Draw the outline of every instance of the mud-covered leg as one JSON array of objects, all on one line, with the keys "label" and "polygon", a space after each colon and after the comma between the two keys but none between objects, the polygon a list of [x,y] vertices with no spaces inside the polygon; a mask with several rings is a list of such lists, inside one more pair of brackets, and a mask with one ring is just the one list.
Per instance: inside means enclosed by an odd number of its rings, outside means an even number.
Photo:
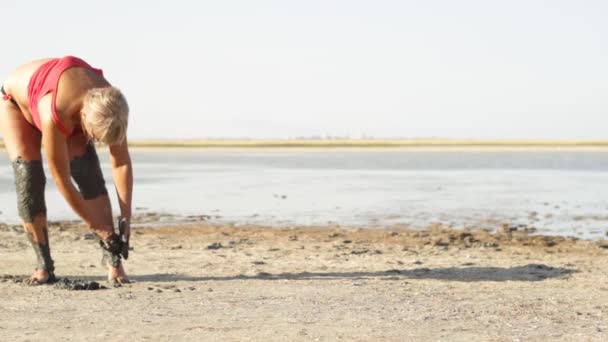
[{"label": "mud-covered leg", "polygon": [[[87,204],[91,210],[101,216],[106,224],[113,227],[112,212],[108,194],[97,154],[93,145],[88,143],[85,152],[81,155],[73,158],[70,164],[71,174]],[[115,233],[109,241],[100,241],[102,256],[102,264],[108,267],[108,280],[113,283],[129,283],[121,261],[120,252],[120,248],[116,245],[120,243],[119,236]]]},{"label": "mud-covered leg", "polygon": [[18,204],[18,211],[23,223],[28,239],[31,243],[37,257],[37,270],[28,282],[32,284],[39,284],[55,281],[54,268],[54,263],[51,257],[49,244],[46,213],[45,197],[44,195],[46,180],[41,160],[26,161],[19,157],[12,163],[15,176],[15,181]]}]

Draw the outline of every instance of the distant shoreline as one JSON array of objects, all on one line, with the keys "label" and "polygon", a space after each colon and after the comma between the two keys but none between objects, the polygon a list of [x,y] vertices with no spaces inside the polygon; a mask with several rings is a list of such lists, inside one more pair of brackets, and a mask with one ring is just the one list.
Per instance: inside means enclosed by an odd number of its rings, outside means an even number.
[{"label": "distant shoreline", "polygon": [[354,139],[320,140],[269,140],[138,140],[130,141],[130,146],[145,148],[595,148],[608,149],[608,140],[479,140],[457,139],[369,139],[362,140]]},{"label": "distant shoreline", "polygon": [[[438,139],[336,139],[332,140],[294,139],[224,139],[161,140],[157,139],[130,140],[129,145],[136,148],[263,148],[376,148],[386,148],[439,149],[443,148],[484,149],[594,149],[608,149],[608,140],[531,140],[520,139],[514,140]],[[0,141],[0,148],[4,148],[4,143]]]}]

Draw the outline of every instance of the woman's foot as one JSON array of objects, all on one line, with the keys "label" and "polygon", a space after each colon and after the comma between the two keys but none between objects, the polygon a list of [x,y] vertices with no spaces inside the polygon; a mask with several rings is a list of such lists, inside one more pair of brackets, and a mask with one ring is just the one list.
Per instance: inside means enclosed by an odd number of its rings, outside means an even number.
[{"label": "woman's foot", "polygon": [[121,262],[117,267],[112,267],[114,266],[108,264],[108,282],[114,286],[119,286],[123,284],[127,284],[131,282],[130,281]]},{"label": "woman's foot", "polygon": [[53,273],[49,273],[47,270],[43,269],[37,269],[32,275],[30,278],[25,280],[25,283],[29,285],[39,285],[51,283],[55,281],[55,277]]}]

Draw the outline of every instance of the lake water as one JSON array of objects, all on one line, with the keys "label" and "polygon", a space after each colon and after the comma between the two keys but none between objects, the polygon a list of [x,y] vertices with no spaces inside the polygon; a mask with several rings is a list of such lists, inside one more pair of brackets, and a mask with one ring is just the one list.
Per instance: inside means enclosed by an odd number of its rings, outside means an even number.
[{"label": "lake water", "polygon": [[[596,239],[605,237],[608,227],[608,151],[482,151],[445,151],[396,149],[374,150],[356,149],[312,150],[234,150],[163,149],[157,150],[136,150],[132,152],[135,171],[134,207],[138,213],[155,212],[179,215],[172,220],[179,220],[189,215],[212,215],[212,222],[251,223],[270,225],[334,225],[375,227],[393,225],[425,227],[434,222],[463,226],[495,228],[502,222],[532,225],[541,233]],[[3,153],[0,160],[0,222],[18,223],[13,181],[12,167]],[[48,171],[47,206],[51,220],[76,218],[55,188]],[[100,154],[109,189],[113,189],[106,150],[101,150]]]}]

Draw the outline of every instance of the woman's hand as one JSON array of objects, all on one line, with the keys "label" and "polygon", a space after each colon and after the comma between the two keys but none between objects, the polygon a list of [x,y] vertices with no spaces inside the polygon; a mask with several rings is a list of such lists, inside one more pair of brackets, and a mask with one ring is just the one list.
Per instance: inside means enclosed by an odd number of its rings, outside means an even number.
[{"label": "woman's hand", "polygon": [[104,249],[112,254],[112,257],[119,261],[121,257],[128,260],[129,252],[129,245],[130,225],[127,220],[121,218],[118,222],[119,233],[117,234],[112,227],[96,226],[102,228],[95,228],[95,225],[91,225],[90,228],[100,239],[100,244]]}]

